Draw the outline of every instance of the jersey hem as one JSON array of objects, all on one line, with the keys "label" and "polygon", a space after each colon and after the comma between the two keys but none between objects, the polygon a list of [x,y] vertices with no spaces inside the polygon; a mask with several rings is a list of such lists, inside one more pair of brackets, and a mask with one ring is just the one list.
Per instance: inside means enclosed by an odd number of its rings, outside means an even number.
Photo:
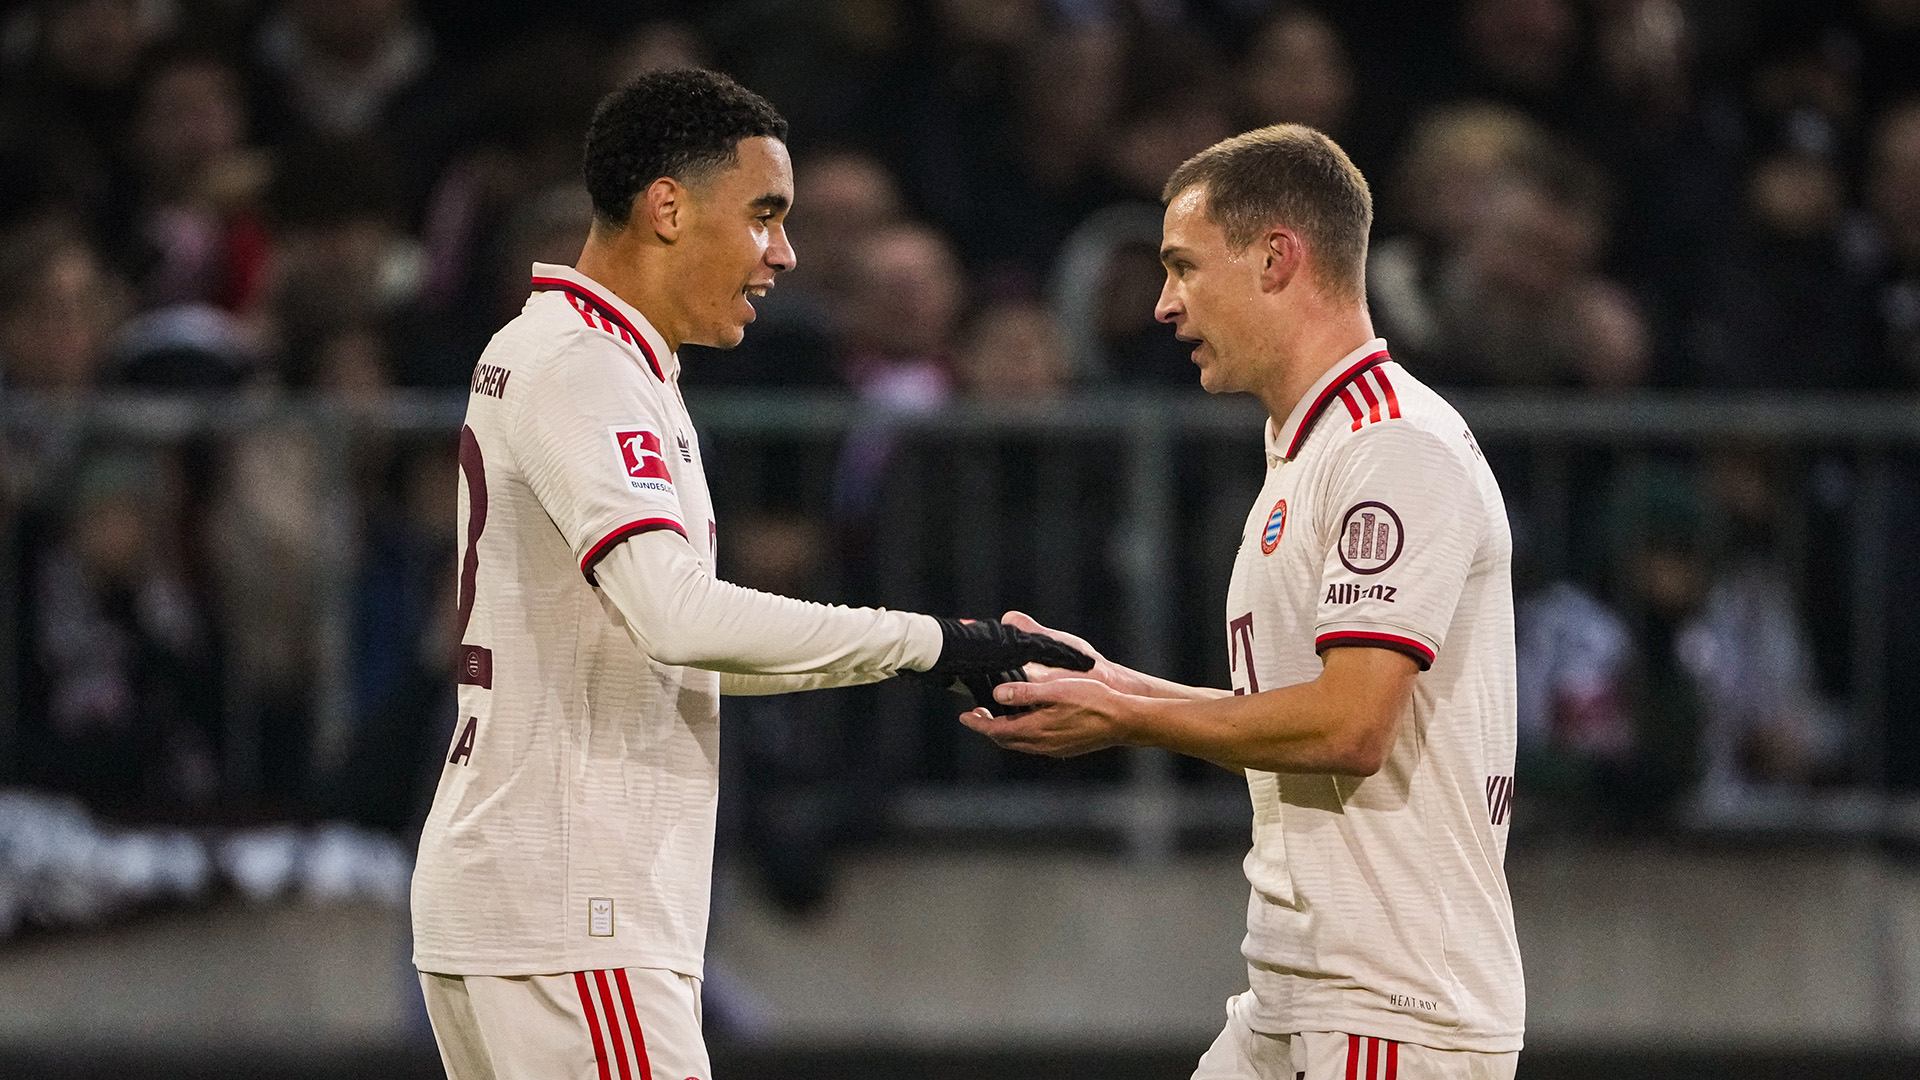
[{"label": "jersey hem", "polygon": [[416,953],[411,959],[412,965],[420,972],[437,975],[503,977],[568,974],[578,971],[609,970],[615,968],[640,968],[663,969],[704,981],[702,958],[668,957],[637,953],[626,956],[602,955],[556,964],[549,958],[526,957],[487,962],[461,961]]},{"label": "jersey hem", "polygon": [[1398,1013],[1314,1013],[1285,1022],[1275,1022],[1262,1014],[1256,996],[1255,1008],[1249,1011],[1246,1022],[1251,1029],[1268,1035],[1287,1035],[1305,1032],[1332,1032],[1409,1043],[1436,1050],[1487,1053],[1514,1053],[1524,1049],[1524,1032],[1463,1035],[1459,1030],[1424,1024]]}]

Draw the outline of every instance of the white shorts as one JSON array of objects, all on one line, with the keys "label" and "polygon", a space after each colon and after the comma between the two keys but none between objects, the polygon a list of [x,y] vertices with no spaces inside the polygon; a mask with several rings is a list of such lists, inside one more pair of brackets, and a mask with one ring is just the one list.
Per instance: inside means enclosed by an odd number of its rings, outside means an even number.
[{"label": "white shorts", "polygon": [[532,976],[456,976],[420,973],[426,1006],[449,1080],[710,1080],[711,1068],[701,1029],[700,980],[664,969],[631,968]]},{"label": "white shorts", "polygon": [[1334,1032],[1309,1032],[1276,1035],[1256,1032],[1245,1019],[1254,1004],[1251,990],[1227,1001],[1227,1025],[1200,1061],[1191,1080],[1511,1080],[1516,1075],[1518,1052],[1488,1053],[1436,1049],[1415,1044]]}]

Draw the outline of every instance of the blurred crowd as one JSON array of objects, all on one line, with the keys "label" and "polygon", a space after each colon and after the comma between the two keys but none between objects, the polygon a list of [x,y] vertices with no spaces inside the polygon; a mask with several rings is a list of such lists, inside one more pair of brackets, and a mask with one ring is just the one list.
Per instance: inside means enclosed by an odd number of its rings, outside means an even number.
[{"label": "blurred crowd", "polygon": [[[1914,391],[1920,375],[1920,0],[1453,0],[1299,4],[1276,0],[757,0],[657,5],[446,0],[17,0],[0,17],[0,400],[73,401],[107,393],[211,391],[376,404],[395,388],[462,389],[482,346],[525,300],[529,263],[574,261],[589,209],[577,175],[581,133],[598,97],[638,72],[693,64],[729,70],[790,117],[798,199],[789,227],[800,257],[734,356],[687,355],[687,383],[840,391],[902,420],[961,398],[1031,402],[1128,384],[1197,394],[1184,347],[1155,321],[1160,184],[1178,162],[1222,137],[1269,122],[1303,122],[1333,134],[1372,180],[1378,216],[1369,273],[1371,311],[1399,360],[1440,386],[1608,392],[1637,388]],[[417,819],[451,721],[449,594],[455,469],[448,439],[377,438],[356,449],[350,734],[324,784],[312,783],[317,548],[330,535],[312,498],[330,465],[310,434],[291,430],[157,447],[91,439],[14,439],[0,492],[14,593],[15,778],[125,819],[340,817],[402,833]],[[1547,524],[1520,516],[1523,787],[1632,829],[1759,789],[1845,783],[1881,771],[1920,784],[1920,761],[1862,765],[1837,569],[1827,565],[1857,481],[1852,463],[1752,445],[1626,469],[1604,452],[1572,462],[1576,518],[1606,522],[1574,560],[1523,557]],[[741,529],[733,565],[745,576],[802,587],[834,553],[825,515],[865,513],[890,459],[885,429],[843,451],[829,494]],[[1490,446],[1517,509],[1528,474],[1521,454]],[[1911,689],[1890,687],[1890,726],[1920,727]],[[1894,550],[1891,587],[1920,575]],[[1895,492],[1895,525],[1920,515]]]}]

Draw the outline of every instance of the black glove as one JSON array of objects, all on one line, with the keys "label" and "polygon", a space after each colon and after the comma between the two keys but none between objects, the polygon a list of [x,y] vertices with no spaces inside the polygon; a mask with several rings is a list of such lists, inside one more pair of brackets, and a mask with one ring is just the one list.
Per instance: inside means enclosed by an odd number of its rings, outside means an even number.
[{"label": "black glove", "polygon": [[974,704],[987,709],[992,716],[1001,717],[1021,714],[1032,710],[1033,706],[1020,706],[1003,704],[993,698],[993,689],[1002,683],[1027,681],[1023,668],[1015,668],[1000,672],[960,677],[958,681],[970,695]]},{"label": "black glove", "polygon": [[995,674],[1018,668],[1029,662],[1076,671],[1088,671],[1094,666],[1094,660],[1077,649],[1053,638],[1016,629],[996,619],[965,620],[936,617],[943,634],[943,647],[937,662],[925,673],[938,679]]}]

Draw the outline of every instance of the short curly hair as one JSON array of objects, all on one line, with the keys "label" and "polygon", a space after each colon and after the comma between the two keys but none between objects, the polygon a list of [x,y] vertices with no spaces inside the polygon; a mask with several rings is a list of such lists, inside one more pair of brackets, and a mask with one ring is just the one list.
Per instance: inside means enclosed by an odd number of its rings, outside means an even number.
[{"label": "short curly hair", "polygon": [[693,184],[718,167],[735,163],[739,141],[764,136],[786,141],[788,124],[768,101],[721,73],[700,69],[682,69],[640,75],[605,97],[597,106],[586,136],[582,172],[598,220],[616,229],[626,226],[635,197],[662,176]]}]

